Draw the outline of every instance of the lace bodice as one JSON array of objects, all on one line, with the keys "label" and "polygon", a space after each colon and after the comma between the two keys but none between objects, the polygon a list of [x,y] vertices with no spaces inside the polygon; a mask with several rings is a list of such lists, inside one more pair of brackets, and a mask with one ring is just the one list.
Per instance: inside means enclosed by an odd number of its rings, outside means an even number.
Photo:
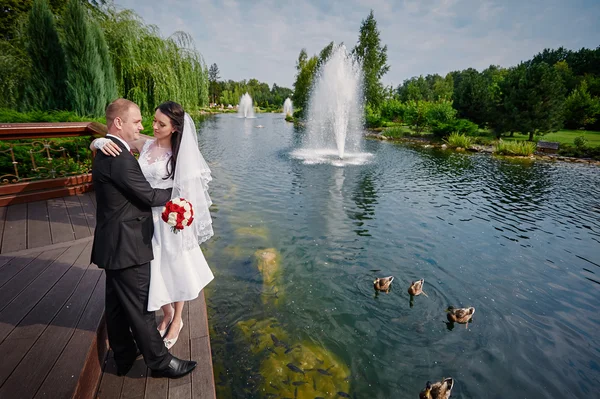
[{"label": "lace bodice", "polygon": [[156,140],[147,140],[144,144],[140,153],[139,160],[140,166],[145,177],[153,188],[169,188],[173,187],[173,179],[164,179],[167,174],[167,165],[172,153],[170,149],[161,148],[156,145]]}]

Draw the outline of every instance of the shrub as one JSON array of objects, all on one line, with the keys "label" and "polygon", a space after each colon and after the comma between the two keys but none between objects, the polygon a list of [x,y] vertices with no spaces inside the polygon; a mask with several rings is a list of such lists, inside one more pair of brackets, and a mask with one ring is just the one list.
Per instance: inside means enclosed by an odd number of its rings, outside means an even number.
[{"label": "shrub", "polygon": [[455,132],[451,134],[450,134],[445,142],[451,147],[455,148],[457,147],[468,148],[471,146],[472,142],[472,138],[465,135]]},{"label": "shrub", "polygon": [[380,113],[379,113],[372,109],[373,108],[369,105],[368,104],[365,108],[366,120],[366,126],[370,128],[374,128],[381,127],[382,125],[382,119]]},{"label": "shrub", "polygon": [[528,156],[532,155],[535,151],[536,147],[536,143],[528,141],[507,141],[499,140],[494,151],[496,153],[502,155]]},{"label": "shrub", "polygon": [[384,102],[381,106],[381,117],[386,120],[391,121],[400,121],[404,119],[405,107],[403,103],[396,99],[389,99]]},{"label": "shrub", "polygon": [[418,134],[420,133],[429,125],[428,120],[428,113],[431,103],[424,101],[419,102],[412,100],[406,102],[405,112],[404,117],[406,123]]},{"label": "shrub", "polygon": [[399,126],[395,126],[395,127],[386,128],[383,132],[382,134],[387,137],[393,138],[397,138],[402,137],[408,132],[405,132],[403,128]]},{"label": "shrub", "polygon": [[574,140],[574,144],[577,149],[582,150],[586,148],[588,143],[588,140],[583,136],[577,136]]}]

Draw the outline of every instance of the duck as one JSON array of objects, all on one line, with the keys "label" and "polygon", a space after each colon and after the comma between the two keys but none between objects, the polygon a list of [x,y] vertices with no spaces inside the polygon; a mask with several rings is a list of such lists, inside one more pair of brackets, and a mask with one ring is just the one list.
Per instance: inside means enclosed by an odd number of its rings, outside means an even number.
[{"label": "duck", "polygon": [[382,291],[388,293],[391,287],[391,284],[395,277],[391,276],[387,276],[389,277],[376,278],[374,281],[374,287],[376,291]]},{"label": "duck", "polygon": [[421,294],[425,295],[427,298],[428,296],[423,290],[424,279],[419,279],[421,280],[413,281],[408,289],[408,291],[409,295],[413,296],[417,296]]},{"label": "duck", "polygon": [[454,382],[452,378],[444,378],[439,382],[432,384],[431,382],[427,381],[426,387],[420,392],[419,397],[421,399],[446,399],[450,398]]},{"label": "duck", "polygon": [[462,324],[466,323],[466,327],[468,328],[468,323],[471,319],[475,311],[475,307],[461,308],[454,308],[453,306],[449,306],[446,311],[447,313],[447,317],[448,321],[453,322],[461,323]]}]

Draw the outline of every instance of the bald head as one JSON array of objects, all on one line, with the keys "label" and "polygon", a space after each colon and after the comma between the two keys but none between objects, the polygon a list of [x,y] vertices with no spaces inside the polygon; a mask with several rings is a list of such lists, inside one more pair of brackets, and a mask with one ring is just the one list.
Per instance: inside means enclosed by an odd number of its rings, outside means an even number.
[{"label": "bald head", "polygon": [[144,129],[141,123],[142,119],[139,107],[133,102],[126,99],[120,98],[109,104],[106,110],[107,129],[109,134],[119,137],[128,142],[129,142],[139,139],[139,132]]},{"label": "bald head", "polygon": [[129,100],[123,98],[119,98],[108,105],[106,109],[106,115],[107,127],[110,131],[112,125],[114,124],[114,120],[118,117],[122,120],[126,120],[128,116],[129,112],[131,108],[139,108],[135,103]]}]

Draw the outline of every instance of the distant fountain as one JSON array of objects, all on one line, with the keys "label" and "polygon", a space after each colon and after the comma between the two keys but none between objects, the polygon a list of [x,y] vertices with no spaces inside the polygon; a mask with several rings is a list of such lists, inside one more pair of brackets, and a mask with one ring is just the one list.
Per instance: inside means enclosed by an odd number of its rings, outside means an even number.
[{"label": "distant fountain", "polygon": [[363,164],[372,154],[362,153],[362,148],[364,121],[364,105],[362,89],[362,72],[360,66],[348,53],[344,45],[339,45],[333,52],[328,60],[320,69],[315,77],[315,82],[310,95],[306,123],[306,129],[307,133],[303,148],[292,153],[295,157],[303,159],[307,163],[329,163],[341,166],[349,164]]},{"label": "distant fountain", "polygon": [[254,113],[253,105],[253,101],[251,97],[248,93],[246,93],[240,98],[240,102],[238,108],[238,117],[243,118],[255,118]]},{"label": "distant fountain", "polygon": [[283,108],[283,112],[284,116],[288,116],[288,115],[292,116],[293,114],[293,108],[291,99],[289,97],[284,101]]}]

